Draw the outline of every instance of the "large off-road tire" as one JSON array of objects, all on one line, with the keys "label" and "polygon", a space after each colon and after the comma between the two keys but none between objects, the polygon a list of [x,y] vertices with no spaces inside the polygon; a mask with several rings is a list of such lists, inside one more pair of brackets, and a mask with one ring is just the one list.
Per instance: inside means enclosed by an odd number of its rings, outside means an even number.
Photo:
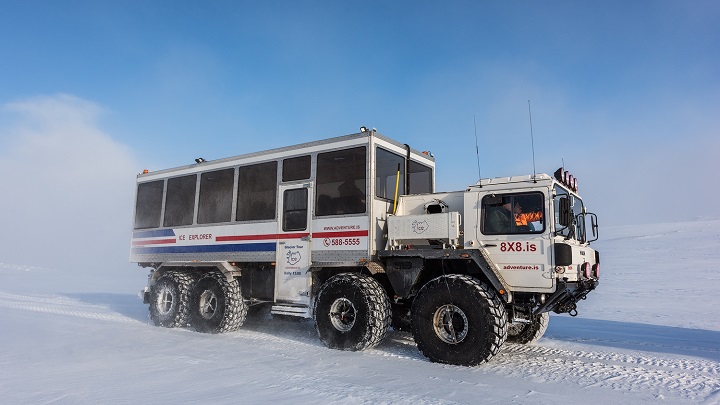
[{"label": "large off-road tire", "polygon": [[431,280],[421,289],[413,303],[411,311],[412,319],[412,333],[419,349],[430,361],[456,365],[473,366],[487,361],[497,354],[507,337],[507,315],[502,303],[493,290],[489,289],[485,284],[472,277],[464,275],[446,275]]},{"label": "large off-road tire", "polygon": [[189,304],[188,292],[193,279],[188,273],[173,271],[168,271],[157,279],[150,289],[150,301],[149,306],[150,318],[155,325],[170,328],[187,326],[189,313],[188,302]]},{"label": "large off-road tire", "polygon": [[359,351],[374,347],[380,343],[387,334],[391,323],[391,308],[389,299],[383,287],[374,279],[367,275],[352,273],[347,273],[334,276],[324,283],[318,293],[313,310],[315,327],[322,342],[329,348],[354,351]]},{"label": "large off-road tire", "polygon": [[529,323],[511,323],[508,327],[508,336],[507,341],[512,343],[525,344],[530,344],[535,342],[541,338],[547,329],[549,322],[549,313],[546,313],[536,316],[529,320]]},{"label": "large off-road tire", "polygon": [[220,271],[210,271],[198,279],[190,289],[190,323],[197,331],[207,333],[222,333],[236,330],[244,323],[247,313],[247,306],[241,294],[240,279],[229,281]]}]

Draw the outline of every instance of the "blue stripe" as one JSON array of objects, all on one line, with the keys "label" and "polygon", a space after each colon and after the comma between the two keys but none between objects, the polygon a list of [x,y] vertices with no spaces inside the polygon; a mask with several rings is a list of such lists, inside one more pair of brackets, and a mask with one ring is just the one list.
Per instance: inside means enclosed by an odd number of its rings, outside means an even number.
[{"label": "blue stripe", "polygon": [[133,254],[162,254],[185,253],[204,253],[227,252],[260,252],[265,251],[274,252],[276,249],[276,243],[246,243],[244,244],[229,244],[207,245],[183,246],[148,247],[136,247],[131,249]]},{"label": "blue stripe", "polygon": [[163,229],[161,230],[141,231],[137,232],[133,232],[133,238],[152,238],[156,237],[175,236],[174,229]]}]

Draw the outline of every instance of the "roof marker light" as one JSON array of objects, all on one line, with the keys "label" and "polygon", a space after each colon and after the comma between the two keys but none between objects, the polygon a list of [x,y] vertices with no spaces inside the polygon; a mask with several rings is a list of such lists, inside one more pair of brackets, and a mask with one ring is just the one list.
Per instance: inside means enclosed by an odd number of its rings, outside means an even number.
[{"label": "roof marker light", "polygon": [[555,179],[572,190],[572,191],[578,192],[578,181],[576,177],[568,172],[563,170],[564,168],[561,167],[555,171],[554,175]]}]

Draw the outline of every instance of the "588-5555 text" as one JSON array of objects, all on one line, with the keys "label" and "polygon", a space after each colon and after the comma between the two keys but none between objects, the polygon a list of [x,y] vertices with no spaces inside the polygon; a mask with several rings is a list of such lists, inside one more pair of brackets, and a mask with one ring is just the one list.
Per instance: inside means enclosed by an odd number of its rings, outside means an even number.
[{"label": "588-5555 text", "polygon": [[323,242],[326,247],[335,246],[356,246],[360,245],[360,238],[326,238]]}]

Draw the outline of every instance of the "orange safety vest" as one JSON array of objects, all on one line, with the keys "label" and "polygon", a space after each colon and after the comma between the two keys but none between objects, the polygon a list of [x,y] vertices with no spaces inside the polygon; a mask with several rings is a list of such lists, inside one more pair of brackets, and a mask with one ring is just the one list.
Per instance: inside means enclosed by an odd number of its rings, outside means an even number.
[{"label": "orange safety vest", "polygon": [[527,226],[529,222],[542,221],[542,212],[531,212],[529,213],[522,213],[515,215],[516,226]]}]

